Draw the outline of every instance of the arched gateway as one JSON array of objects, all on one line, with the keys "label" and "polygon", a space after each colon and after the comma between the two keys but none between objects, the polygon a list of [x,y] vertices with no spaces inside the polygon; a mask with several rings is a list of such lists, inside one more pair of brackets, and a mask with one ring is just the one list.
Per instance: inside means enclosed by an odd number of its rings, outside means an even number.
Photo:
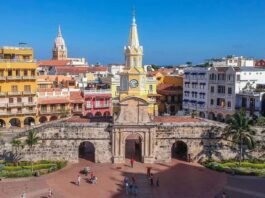
[{"label": "arched gateway", "polygon": [[138,134],[132,134],[128,136],[125,141],[125,158],[130,159],[132,158],[137,161],[142,162],[142,139],[140,135]]},{"label": "arched gateway", "polygon": [[84,141],[86,142],[82,142],[79,146],[79,158],[88,160],[94,162],[95,162],[95,149],[94,145],[90,142],[88,141]]},{"label": "arched gateway", "polygon": [[172,146],[171,153],[171,157],[173,158],[182,160],[187,161],[188,159],[188,148],[187,144],[182,141],[176,141]]}]

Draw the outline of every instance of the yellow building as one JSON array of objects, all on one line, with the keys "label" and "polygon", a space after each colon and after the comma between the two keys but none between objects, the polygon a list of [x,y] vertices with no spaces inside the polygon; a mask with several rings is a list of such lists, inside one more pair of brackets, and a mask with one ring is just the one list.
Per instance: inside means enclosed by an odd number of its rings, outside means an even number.
[{"label": "yellow building", "polygon": [[36,118],[36,91],[37,87],[36,80],[36,71],[37,65],[33,58],[33,49],[24,47],[2,47],[0,50],[0,127],[23,127],[26,125],[34,125]]},{"label": "yellow building", "polygon": [[[134,97],[142,99],[148,103],[148,112],[151,117],[155,116],[157,113],[157,108],[156,99],[157,95],[156,90],[156,79],[153,77],[149,77],[145,71],[142,64],[143,51],[143,47],[140,45],[138,37],[137,27],[135,17],[134,15],[133,18],[130,32],[128,45],[124,47],[125,53],[125,66],[124,70],[120,75],[119,100],[120,102],[130,97]],[[117,112],[119,109],[114,108],[114,112]]]}]

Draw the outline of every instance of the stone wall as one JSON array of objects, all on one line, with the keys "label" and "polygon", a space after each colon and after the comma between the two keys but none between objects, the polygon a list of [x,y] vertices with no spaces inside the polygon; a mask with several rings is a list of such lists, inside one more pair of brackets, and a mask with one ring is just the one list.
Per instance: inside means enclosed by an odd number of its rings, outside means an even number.
[{"label": "stone wall", "polygon": [[[128,135],[136,133],[142,138],[142,161],[146,163],[161,162],[170,162],[172,153],[171,151],[173,144],[177,141],[181,141],[187,144],[190,159],[194,161],[200,161],[211,158],[219,160],[229,159],[238,157],[238,146],[233,146],[230,142],[222,140],[221,135],[225,126],[224,124],[215,122],[201,121],[203,122],[185,123],[159,123],[145,124],[125,125],[112,125],[108,123],[76,123],[58,122],[47,125],[42,125],[36,128],[40,141],[33,151],[32,156],[34,160],[67,160],[73,162],[78,162],[78,153],[79,146],[82,142],[87,141],[91,142],[95,148],[95,162],[100,163],[110,162],[123,163],[125,158],[125,141]],[[265,137],[264,128],[257,128],[258,133],[255,137],[258,143],[257,148],[251,151],[245,150],[245,158],[254,158],[265,159]],[[6,154],[12,150],[10,143],[5,143],[1,142],[0,147],[0,154]],[[27,146],[21,150],[21,158],[29,160],[31,156]],[[17,135],[12,134],[12,137],[16,137],[24,141],[28,132],[26,131]]]}]

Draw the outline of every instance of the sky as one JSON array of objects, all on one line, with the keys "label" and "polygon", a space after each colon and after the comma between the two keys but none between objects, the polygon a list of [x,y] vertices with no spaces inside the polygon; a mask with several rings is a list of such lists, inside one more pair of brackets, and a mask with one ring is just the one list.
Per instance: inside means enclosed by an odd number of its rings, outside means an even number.
[{"label": "sky", "polygon": [[50,59],[54,40],[57,34],[58,25],[61,25],[62,33],[66,43],[69,57],[85,57],[91,65],[98,62],[102,64],[117,63],[124,63],[124,46],[127,44],[132,15],[132,8],[135,7],[140,42],[144,49],[144,64],[175,65],[187,62],[200,63],[206,59],[221,57],[228,55],[241,55],[256,58],[265,58],[265,0],[259,0],[27,0],[23,1],[19,0],[8,1],[0,0],[1,19],[0,36],[0,46],[16,46],[20,42],[25,42],[34,49],[36,59]]}]

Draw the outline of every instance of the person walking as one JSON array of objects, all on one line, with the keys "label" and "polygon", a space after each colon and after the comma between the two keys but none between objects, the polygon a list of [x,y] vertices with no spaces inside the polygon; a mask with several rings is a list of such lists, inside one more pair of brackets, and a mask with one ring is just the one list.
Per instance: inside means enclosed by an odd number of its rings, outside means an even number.
[{"label": "person walking", "polygon": [[53,194],[52,190],[53,189],[49,188],[48,193],[48,198],[51,198]]},{"label": "person walking", "polygon": [[136,182],[135,178],[133,176],[132,178],[132,184],[135,184]]},{"label": "person walking", "polygon": [[77,180],[77,185],[80,186],[81,180],[81,176],[79,174]]},{"label": "person walking", "polygon": [[154,183],[153,180],[153,174],[151,174],[150,177],[150,184],[152,187]]},{"label": "person walking", "polygon": [[160,186],[160,182],[158,177],[156,181],[156,186],[159,187]]},{"label": "person walking", "polygon": [[127,182],[125,182],[125,189],[127,196],[129,193],[129,183]]},{"label": "person walking", "polygon": [[130,161],[131,165],[131,168],[133,168],[134,163],[134,159],[132,157]]},{"label": "person walking", "polygon": [[22,192],[21,197],[22,198],[26,198],[26,192]]}]

